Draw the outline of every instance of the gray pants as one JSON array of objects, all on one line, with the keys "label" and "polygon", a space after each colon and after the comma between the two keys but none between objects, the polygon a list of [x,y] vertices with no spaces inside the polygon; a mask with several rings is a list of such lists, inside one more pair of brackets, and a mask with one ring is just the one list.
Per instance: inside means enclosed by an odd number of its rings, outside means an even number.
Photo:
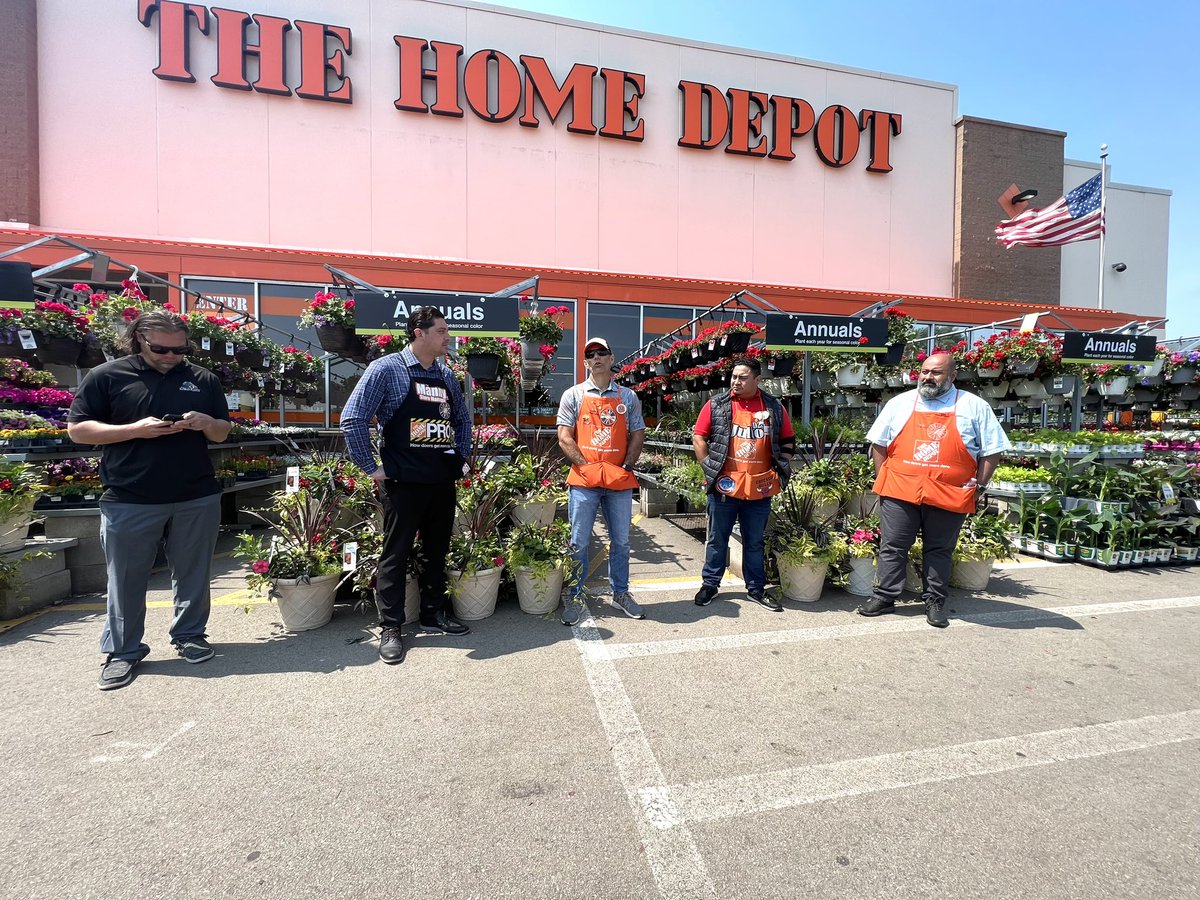
[{"label": "gray pants", "polygon": [[924,597],[925,601],[946,599],[954,549],[966,515],[927,505],[919,505],[888,497],[881,497],[879,504],[881,539],[877,568],[876,598],[892,602],[898,599],[904,586],[908,554],[918,534],[922,537]]},{"label": "gray pants", "polygon": [[168,504],[136,504],[101,501],[101,539],[106,558],[108,579],[107,620],[101,638],[101,651],[116,659],[140,659],[146,651],[142,642],[145,626],[147,584],[161,541],[165,538],[166,558],[171,571],[175,615],[169,632],[173,643],[204,636],[211,606],[210,587],[212,560],[219,528],[221,499],[219,494],[194,500]]}]

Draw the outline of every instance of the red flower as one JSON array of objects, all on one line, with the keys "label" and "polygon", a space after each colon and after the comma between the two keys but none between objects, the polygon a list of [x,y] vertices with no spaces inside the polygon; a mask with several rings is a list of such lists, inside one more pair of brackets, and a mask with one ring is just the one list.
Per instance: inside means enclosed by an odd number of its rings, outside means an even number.
[{"label": "red flower", "polygon": [[12,481],[8,479],[0,480],[0,490],[10,490],[12,487]]},{"label": "red flower", "polygon": [[865,336],[859,338],[858,343],[861,345],[865,345],[869,343],[869,339]]},{"label": "red flower", "polygon": [[344,305],[345,309],[349,310],[353,310],[356,304],[354,300],[350,299],[345,301]]},{"label": "red flower", "polygon": [[505,563],[505,558],[501,556],[497,556],[492,559],[495,566],[499,567],[503,567]]},{"label": "red flower", "polygon": [[91,290],[89,285],[82,283],[76,283],[72,286],[72,290],[79,293],[86,293],[90,294]]}]

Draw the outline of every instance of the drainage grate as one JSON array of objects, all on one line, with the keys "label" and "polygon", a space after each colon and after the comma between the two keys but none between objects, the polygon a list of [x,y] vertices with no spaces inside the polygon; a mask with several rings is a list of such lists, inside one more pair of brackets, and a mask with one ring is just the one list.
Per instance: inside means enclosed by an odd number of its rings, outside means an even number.
[{"label": "drainage grate", "polygon": [[707,539],[707,515],[703,513],[684,513],[682,514],[667,514],[662,516],[663,519],[683,531],[691,537],[701,543],[705,543]]}]

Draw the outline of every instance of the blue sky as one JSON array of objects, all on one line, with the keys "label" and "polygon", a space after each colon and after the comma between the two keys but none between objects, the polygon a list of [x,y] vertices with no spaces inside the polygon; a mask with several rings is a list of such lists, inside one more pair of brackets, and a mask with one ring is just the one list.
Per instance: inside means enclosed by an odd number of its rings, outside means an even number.
[{"label": "blue sky", "polygon": [[1101,143],[1108,143],[1112,181],[1171,190],[1167,336],[1200,336],[1200,159],[1200,123],[1196,93],[1200,86],[1200,4],[1193,0],[1156,0],[1137,4],[1112,0],[1051,0],[983,3],[976,0],[851,0],[842,4],[807,0],[741,0],[737,2],[671,0],[502,0],[501,5],[619,27],[793,56],[958,85],[960,114],[1066,131],[1066,158],[1097,161]]}]

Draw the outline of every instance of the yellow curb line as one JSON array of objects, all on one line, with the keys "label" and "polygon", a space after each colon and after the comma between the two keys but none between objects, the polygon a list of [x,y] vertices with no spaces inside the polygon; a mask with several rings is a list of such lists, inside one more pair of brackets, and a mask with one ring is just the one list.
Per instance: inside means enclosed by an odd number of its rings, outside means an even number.
[{"label": "yellow curb line", "polygon": [[[98,602],[77,602],[49,606],[16,619],[0,621],[0,634],[47,614],[57,612],[104,612],[108,609],[106,603]],[[211,606],[252,606],[256,604],[269,602],[265,595],[243,589],[214,598],[211,602]],[[173,601],[147,601],[147,609],[173,609]]]}]

